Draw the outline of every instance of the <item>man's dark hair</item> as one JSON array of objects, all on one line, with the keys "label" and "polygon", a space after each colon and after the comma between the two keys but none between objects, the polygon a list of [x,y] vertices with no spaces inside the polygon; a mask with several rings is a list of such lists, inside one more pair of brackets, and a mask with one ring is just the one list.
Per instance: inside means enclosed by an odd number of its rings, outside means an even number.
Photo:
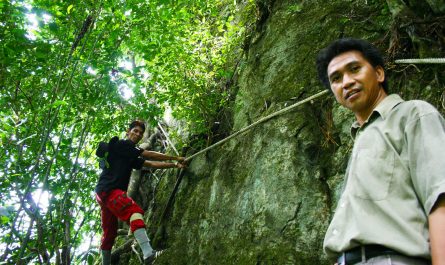
[{"label": "man's dark hair", "polygon": [[[335,41],[325,48],[321,50],[318,54],[316,62],[318,76],[321,81],[326,88],[330,91],[330,84],[328,76],[327,71],[328,66],[332,59],[341,54],[345,52],[352,51],[359,51],[368,62],[374,67],[381,66],[385,70],[384,64],[384,60],[377,48],[370,43],[364,40],[359,39],[347,38],[343,38]],[[387,78],[385,74],[385,78],[382,84],[382,86],[385,92],[388,92],[388,87]]]},{"label": "man's dark hair", "polygon": [[135,127],[137,126],[141,127],[144,132],[145,132],[146,126],[145,128],[145,123],[143,121],[139,120],[135,120],[131,122],[129,126],[130,131],[131,130]]}]

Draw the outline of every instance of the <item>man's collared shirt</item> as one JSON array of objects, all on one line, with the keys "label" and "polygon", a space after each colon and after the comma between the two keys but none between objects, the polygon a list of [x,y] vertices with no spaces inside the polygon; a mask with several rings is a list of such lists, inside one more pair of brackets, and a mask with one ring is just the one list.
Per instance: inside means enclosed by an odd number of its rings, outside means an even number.
[{"label": "man's collared shirt", "polygon": [[441,193],[445,193],[445,162],[444,158],[445,134],[445,123],[443,118],[435,108],[426,102],[417,100],[404,102],[398,95],[390,95],[380,102],[368,119],[361,127],[356,121],[351,128],[351,134],[354,139],[354,145],[345,176],[345,185],[335,213],[325,236],[324,248],[329,257],[337,257],[343,252],[360,245],[377,244],[385,246],[406,255],[430,259],[429,240],[427,218],[435,202]]}]

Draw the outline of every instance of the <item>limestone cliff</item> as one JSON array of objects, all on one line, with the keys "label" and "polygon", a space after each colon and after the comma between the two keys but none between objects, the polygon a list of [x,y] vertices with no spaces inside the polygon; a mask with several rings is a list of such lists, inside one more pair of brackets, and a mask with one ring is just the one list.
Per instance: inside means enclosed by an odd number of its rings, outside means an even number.
[{"label": "limestone cliff", "polygon": [[[159,183],[152,184],[156,191],[145,194],[145,201],[151,200],[151,209],[148,213],[149,232],[155,247],[167,249],[156,264],[330,264],[322,252],[323,237],[335,208],[352,142],[349,136],[349,127],[354,117],[334,101],[333,96],[329,94],[289,113],[276,118],[221,146],[193,159],[184,176],[173,203],[160,219],[177,177],[173,172],[162,177]],[[220,122],[232,133],[271,113],[307,97],[323,89],[316,77],[314,61],[317,51],[335,39],[348,36],[368,39],[388,54],[388,69],[391,91],[402,95],[405,99],[418,98],[427,100],[443,112],[444,65],[395,65],[394,58],[444,55],[443,4],[439,1],[393,1],[387,0],[327,1],[257,0],[258,16],[238,68],[236,82],[232,87],[237,96],[227,110],[231,118]],[[148,181],[160,179],[142,179],[146,186]]]}]

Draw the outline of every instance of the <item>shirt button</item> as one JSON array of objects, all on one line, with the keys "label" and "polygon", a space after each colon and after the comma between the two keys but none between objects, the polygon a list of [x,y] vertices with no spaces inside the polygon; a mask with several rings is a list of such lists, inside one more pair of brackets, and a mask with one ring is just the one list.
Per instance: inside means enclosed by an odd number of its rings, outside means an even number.
[{"label": "shirt button", "polygon": [[340,207],[343,208],[347,205],[346,204],[344,201],[343,203],[341,203]]},{"label": "shirt button", "polygon": [[338,230],[336,229],[333,230],[333,235],[337,235],[338,234]]}]

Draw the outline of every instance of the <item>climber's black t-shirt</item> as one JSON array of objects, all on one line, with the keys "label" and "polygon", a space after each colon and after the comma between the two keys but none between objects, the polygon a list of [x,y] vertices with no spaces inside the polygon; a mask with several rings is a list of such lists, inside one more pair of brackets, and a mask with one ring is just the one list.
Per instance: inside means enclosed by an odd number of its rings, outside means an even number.
[{"label": "climber's black t-shirt", "polygon": [[96,193],[107,192],[116,189],[127,190],[132,169],[141,169],[145,160],[139,156],[144,151],[138,147],[131,141],[127,139],[128,140],[119,140],[114,143],[110,142],[109,147],[109,152],[107,160],[109,165],[109,168],[104,168],[101,174],[97,185],[95,189]]}]

